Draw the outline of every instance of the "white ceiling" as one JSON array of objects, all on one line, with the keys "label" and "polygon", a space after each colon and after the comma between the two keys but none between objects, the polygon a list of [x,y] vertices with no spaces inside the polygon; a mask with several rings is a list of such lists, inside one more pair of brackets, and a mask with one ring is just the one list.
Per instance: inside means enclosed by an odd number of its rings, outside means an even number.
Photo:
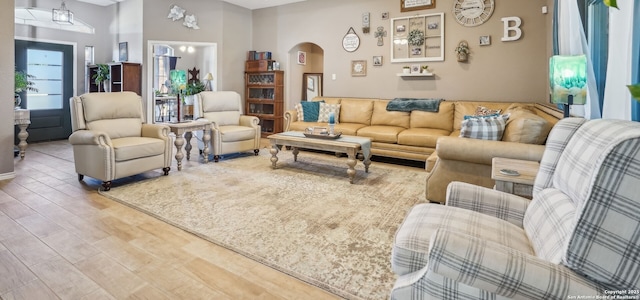
[{"label": "white ceiling", "polygon": [[[223,0],[223,1],[239,6],[247,8],[251,10],[283,5],[292,3],[301,2],[307,0]],[[79,1],[92,4],[103,6],[108,6],[125,0],[77,0]]]}]

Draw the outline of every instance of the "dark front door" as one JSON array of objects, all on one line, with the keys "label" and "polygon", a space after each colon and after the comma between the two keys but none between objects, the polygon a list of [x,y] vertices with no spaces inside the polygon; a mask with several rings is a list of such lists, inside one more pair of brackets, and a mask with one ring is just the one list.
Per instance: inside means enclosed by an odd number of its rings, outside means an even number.
[{"label": "dark front door", "polygon": [[31,123],[27,130],[29,134],[27,141],[32,142],[65,139],[71,134],[71,125],[69,105],[69,100],[73,93],[73,46],[68,45],[22,40],[15,40],[15,54],[16,68],[23,71],[32,76],[31,81],[35,83],[36,91],[29,91],[21,94],[21,107],[31,110]]}]

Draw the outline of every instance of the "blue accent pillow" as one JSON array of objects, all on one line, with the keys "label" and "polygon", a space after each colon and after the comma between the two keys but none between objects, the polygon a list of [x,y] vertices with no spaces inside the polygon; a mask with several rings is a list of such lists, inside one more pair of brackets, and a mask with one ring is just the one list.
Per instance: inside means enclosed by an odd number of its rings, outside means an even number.
[{"label": "blue accent pillow", "polygon": [[301,101],[300,104],[303,110],[303,121],[306,122],[317,122],[318,120],[320,107],[320,103],[325,101]]}]

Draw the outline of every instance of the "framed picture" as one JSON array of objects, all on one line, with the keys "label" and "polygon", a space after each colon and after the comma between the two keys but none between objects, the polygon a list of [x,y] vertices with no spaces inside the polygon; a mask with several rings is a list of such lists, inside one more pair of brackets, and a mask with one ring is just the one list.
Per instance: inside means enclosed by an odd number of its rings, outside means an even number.
[{"label": "framed picture", "polygon": [[411,66],[411,74],[419,74],[421,71],[421,66],[418,64],[414,64],[412,65]]},{"label": "framed picture", "polygon": [[119,61],[124,62],[128,61],[128,42],[120,42],[119,45]]},{"label": "framed picture", "polygon": [[489,35],[485,35],[487,36],[480,36],[479,41],[479,45],[482,46],[490,45],[491,44],[491,40]]},{"label": "framed picture", "polygon": [[383,57],[381,56],[373,56],[373,66],[382,66],[383,64]]},{"label": "framed picture", "polygon": [[[390,28],[392,28],[392,41],[389,43],[391,48],[391,56],[390,63],[405,62],[436,61],[444,61],[444,34],[445,32],[444,13],[435,13],[433,14],[427,14],[393,18],[390,21]],[[412,2],[421,2],[416,0]]]},{"label": "framed picture", "polygon": [[365,60],[355,60],[351,61],[351,75],[354,76],[366,76],[366,65],[367,61]]},{"label": "framed picture", "polygon": [[401,10],[401,12],[415,11],[418,10],[430,9],[435,8],[436,2],[436,0],[400,0]]},{"label": "framed picture", "polygon": [[307,88],[308,90],[313,92],[314,90],[315,85],[314,78],[310,76],[308,76],[307,79]]},{"label": "framed picture", "polygon": [[297,64],[304,65],[306,65],[306,52],[300,51],[298,51],[297,54]]}]

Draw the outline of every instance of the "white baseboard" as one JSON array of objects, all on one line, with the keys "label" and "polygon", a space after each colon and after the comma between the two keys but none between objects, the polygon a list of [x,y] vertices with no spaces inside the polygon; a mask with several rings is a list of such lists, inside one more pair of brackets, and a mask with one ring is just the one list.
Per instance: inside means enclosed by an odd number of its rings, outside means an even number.
[{"label": "white baseboard", "polygon": [[0,180],[5,180],[12,179],[16,177],[16,173],[14,172],[10,172],[8,173],[4,173],[0,174]]}]

